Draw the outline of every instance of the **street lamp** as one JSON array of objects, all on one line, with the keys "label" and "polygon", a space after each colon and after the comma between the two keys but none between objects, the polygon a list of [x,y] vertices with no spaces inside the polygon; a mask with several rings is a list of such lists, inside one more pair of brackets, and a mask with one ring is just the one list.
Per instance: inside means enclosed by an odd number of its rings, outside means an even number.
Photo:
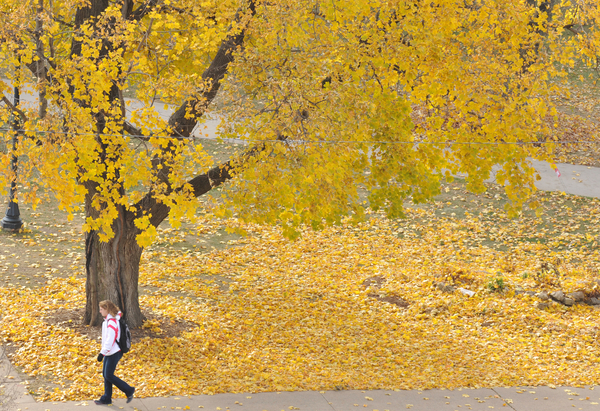
[{"label": "street lamp", "polygon": [[[17,157],[15,153],[16,151],[18,139],[18,134],[20,130],[19,121],[16,114],[12,113],[14,117],[12,125],[14,132],[12,142],[12,154],[11,165],[14,177],[11,183],[9,197],[9,206],[5,216],[0,222],[1,227],[6,230],[19,230],[22,226],[22,222],[20,215],[18,204],[15,200],[15,195],[17,186],[16,182],[17,164]],[[20,102],[20,96],[19,89],[16,85],[14,88],[14,101],[13,101],[15,109],[17,108]]]}]

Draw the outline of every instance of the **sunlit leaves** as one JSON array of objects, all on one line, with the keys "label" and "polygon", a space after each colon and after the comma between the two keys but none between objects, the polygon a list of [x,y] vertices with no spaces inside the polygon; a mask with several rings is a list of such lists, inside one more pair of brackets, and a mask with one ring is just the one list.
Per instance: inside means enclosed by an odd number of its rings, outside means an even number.
[{"label": "sunlit leaves", "polygon": [[[334,222],[339,204],[330,209],[328,201],[309,209],[297,207],[300,217],[285,213],[286,202],[297,204],[314,197],[331,198],[332,193],[347,191],[349,205],[341,213],[356,209],[354,186],[370,192],[371,205],[388,211],[389,216],[402,215],[402,200],[411,197],[418,203],[438,193],[441,174],[446,171],[469,173],[468,188],[480,193],[495,164],[502,166],[501,178],[512,201],[511,212],[516,212],[532,192],[534,179],[526,158],[548,159],[549,149],[532,144],[532,136],[548,135],[545,118],[555,114],[550,97],[553,89],[550,79],[559,75],[560,67],[552,61],[563,57],[559,51],[549,56],[539,44],[550,41],[555,50],[573,51],[557,31],[548,30],[547,17],[524,2],[494,2],[475,5],[445,1],[425,4],[372,2],[312,6],[305,2],[261,8],[248,32],[251,40],[232,65],[236,82],[227,85],[232,101],[241,101],[239,86],[254,99],[230,107],[228,115],[239,120],[228,125],[227,136],[256,140],[285,138],[289,145],[273,144],[273,154],[259,163],[251,163],[244,179],[239,179],[228,207],[234,207],[243,216],[256,222],[271,218],[291,226],[326,219]],[[249,192],[262,192],[271,185],[282,201],[273,202],[268,194],[248,208],[253,199]],[[313,175],[312,186],[307,186],[305,175]],[[286,156],[278,152],[279,147],[288,147]],[[281,176],[281,185],[273,181]]]},{"label": "sunlit leaves", "polygon": [[[3,65],[9,79],[47,92],[52,114],[40,120],[31,109],[27,128],[40,149],[29,150],[34,144],[23,143],[18,149],[35,164],[21,174],[24,181],[35,180],[60,192],[61,206],[69,208],[85,194],[77,185],[93,192],[95,211],[87,227],[103,231],[103,239],[112,236],[111,221],[118,206],[131,207],[149,192],[172,209],[176,219],[192,210],[190,190],[183,188],[191,178],[206,171],[215,163],[199,144],[189,140],[170,140],[163,137],[173,132],[155,107],[177,107],[189,97],[201,95],[210,85],[203,75],[225,37],[245,30],[244,46],[234,51],[218,97],[208,110],[222,116],[221,136],[245,140],[263,154],[240,160],[231,172],[236,178],[218,215],[237,213],[247,221],[281,223],[289,236],[296,236],[302,223],[320,228],[350,214],[358,220],[363,213],[365,195],[373,208],[385,210],[391,218],[403,214],[403,200],[424,201],[437,194],[443,172],[468,174],[468,188],[480,193],[494,166],[500,165],[498,179],[504,183],[511,202],[509,211],[516,213],[533,191],[534,176],[527,158],[550,159],[550,146],[532,144],[542,139],[551,140],[547,119],[556,114],[551,96],[556,92],[555,82],[572,62],[583,38],[565,38],[559,24],[566,15],[556,12],[552,18],[523,1],[495,1],[478,3],[450,0],[432,2],[342,1],[324,5],[308,1],[256,3],[256,14],[249,13],[248,4],[239,1],[158,3],[141,18],[124,19],[122,5],[115,3],[78,27],[69,27],[79,3],[65,0],[52,3],[53,9],[40,18],[14,1],[3,6],[15,18],[4,28]],[[17,61],[27,64],[42,58],[33,39],[24,34],[37,20],[43,24],[42,48],[53,56],[44,63],[50,77],[39,82]],[[125,118],[148,139],[131,138],[122,131]],[[593,20],[596,8],[586,6],[584,18]],[[40,139],[34,130],[52,134]],[[10,112],[2,110],[2,118],[8,121]],[[194,102],[200,108],[205,100],[201,98]]]},{"label": "sunlit leaves", "polygon": [[[193,328],[177,337],[136,340],[133,349],[119,365],[143,396],[186,395],[217,392],[333,389],[337,386],[355,389],[380,389],[552,384],[563,385],[595,384],[600,353],[593,341],[597,335],[595,308],[584,304],[568,307],[555,303],[544,310],[537,308],[537,298],[522,291],[555,291],[558,286],[536,274],[542,261],[556,264],[561,273],[560,289],[566,292],[581,290],[592,296],[600,292],[595,277],[598,269],[599,201],[552,194],[538,195],[543,207],[553,211],[541,220],[529,216],[513,221],[491,204],[460,220],[440,213],[442,208],[461,204],[467,194],[461,187],[451,186],[446,202],[407,211],[409,219],[392,221],[372,213],[370,221],[354,226],[345,224],[316,233],[306,228],[296,242],[285,241],[279,229],[230,221],[200,220],[193,230],[214,237],[223,224],[243,227],[250,235],[230,242],[230,247],[220,251],[175,253],[154,247],[145,258],[140,275],[142,308],[170,321],[194,323]],[[83,277],[55,278],[39,291],[10,287],[0,288],[0,300],[4,313],[0,337],[18,346],[13,362],[30,375],[44,375],[61,387],[56,391],[42,389],[37,393],[44,399],[84,399],[101,394],[101,375],[94,355],[99,343],[73,332],[69,324],[50,326],[46,320],[58,311],[84,307]],[[448,294],[433,285],[441,281],[476,292],[472,298],[458,292]],[[405,309],[373,298],[397,295],[410,304]],[[505,292],[488,292],[486,281],[502,276]],[[159,242],[177,241],[182,232],[159,230]],[[144,325],[160,335],[165,331],[155,319]],[[385,281],[364,283],[377,275]]]},{"label": "sunlit leaves", "polygon": [[[44,92],[49,114],[40,118],[36,106],[23,103],[19,106],[29,120],[19,125],[27,138],[21,138],[14,154],[27,156],[28,162],[19,169],[21,199],[37,203],[37,189],[48,188],[55,193],[61,207],[70,210],[80,205],[87,193],[95,211],[90,213],[86,228],[100,231],[103,240],[113,236],[112,224],[119,206],[131,207],[152,189],[174,210],[174,218],[179,218],[193,209],[190,192],[185,183],[215,163],[197,142],[173,142],[164,138],[152,138],[142,141],[124,134],[123,122],[127,119],[146,136],[164,136],[170,132],[155,105],[178,104],[206,87],[201,75],[224,38],[239,27],[231,27],[231,22],[239,5],[236,1],[179,2],[175,8],[167,2],[154,5],[143,18],[124,19],[122,4],[113,4],[88,20],[73,25],[76,10],[87,7],[88,2],[52,1],[39,15],[35,7],[26,7],[20,2],[2,3],[6,21],[11,21],[0,30],[2,38],[2,74],[23,92],[28,89]],[[11,140],[12,134],[6,130],[12,114],[6,105],[0,111],[4,140]],[[44,67],[48,74],[46,78],[34,78],[38,73],[35,65]],[[5,182],[13,177],[5,166],[2,172]],[[5,152],[1,162],[7,163],[14,152]],[[124,97],[137,97],[133,106]],[[35,29],[40,37],[28,35]],[[12,91],[2,82],[4,92]]]}]

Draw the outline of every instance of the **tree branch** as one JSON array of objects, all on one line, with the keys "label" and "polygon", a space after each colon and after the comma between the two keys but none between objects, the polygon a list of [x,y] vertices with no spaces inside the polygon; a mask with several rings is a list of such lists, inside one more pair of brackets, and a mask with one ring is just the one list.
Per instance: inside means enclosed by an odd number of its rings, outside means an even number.
[{"label": "tree branch", "polygon": [[144,4],[140,5],[135,11],[130,10],[128,14],[128,19],[139,21],[144,17],[151,12],[152,8],[159,4],[159,0],[149,0]]},{"label": "tree branch", "polygon": [[[35,33],[36,53],[41,64],[37,64],[37,70],[36,77],[39,79],[43,78],[45,79],[48,75],[47,67],[43,64],[46,60],[42,38],[44,28],[41,16],[44,10],[44,0],[38,0],[38,5],[36,17],[36,28]],[[46,85],[45,80],[41,80],[39,86],[39,118],[44,119],[47,113],[48,101],[46,95]]]},{"label": "tree branch", "polygon": [[146,141],[150,138],[148,137],[143,135],[142,130],[136,127],[130,123],[124,120],[123,125],[123,130],[125,131],[133,137],[139,138]]},{"label": "tree branch", "polygon": [[574,29],[574,24],[570,24],[563,26],[563,29],[567,30],[571,32],[576,35],[580,35],[581,33]]},{"label": "tree branch", "polygon": [[[170,117],[169,122],[172,137],[189,137],[197,123],[197,119],[203,115],[207,107],[214,99],[220,87],[221,81],[224,77],[233,58],[233,52],[243,45],[245,34],[247,13],[241,9],[237,12],[234,20],[235,24],[243,24],[242,29],[237,33],[228,35],[222,42],[212,63],[204,72],[202,77],[206,86],[195,95],[186,100]],[[199,196],[220,185],[232,178],[231,171],[234,165],[233,160],[229,161],[213,168],[206,173],[198,176],[188,182],[194,189],[194,196]],[[169,207],[163,203],[158,202],[154,196],[154,192],[151,190],[134,206],[137,211],[149,211],[151,216],[151,223],[157,227],[168,215]],[[252,148],[237,160],[248,158],[263,150],[264,146]],[[249,5],[250,17],[256,14],[255,0],[250,0]],[[170,192],[183,190],[183,187],[169,188]],[[163,175],[160,179],[164,182],[168,181],[167,176]],[[128,218],[135,218],[134,213],[130,213]],[[154,161],[161,162],[156,157]],[[164,148],[167,152],[170,147]],[[136,131],[134,127],[130,130]]]},{"label": "tree branch", "polygon": [[4,96],[2,96],[2,100],[10,109],[10,110],[15,112],[18,113],[22,120],[25,122],[28,120],[26,115],[23,111],[16,107]]},{"label": "tree branch", "polygon": [[[204,72],[202,76],[205,87],[196,94],[184,102],[171,116],[169,120],[169,126],[172,128],[172,137],[188,137],[196,125],[197,119],[203,115],[206,109],[215,97],[220,87],[222,80],[227,72],[229,64],[233,61],[233,52],[242,46],[244,39],[247,22],[243,23],[247,13],[239,9],[234,20],[235,24],[244,24],[243,28],[236,34],[230,34],[222,42],[211,64]],[[250,16],[254,16],[256,12],[254,0],[249,3]]]},{"label": "tree branch", "polygon": [[[22,65],[28,68],[35,77],[39,80],[49,81],[48,72],[46,64],[54,68],[55,64],[51,62],[44,56],[42,58],[38,57],[38,59]],[[0,37],[0,42],[6,43],[13,42],[18,46],[13,51],[14,53],[27,48],[23,41],[19,36],[18,31],[8,31],[1,36]],[[36,32],[27,32],[33,36],[35,41]]]},{"label": "tree branch", "polygon": [[[193,178],[187,182],[192,188],[194,197],[198,197],[222,185],[234,177],[234,171],[238,165],[246,163],[251,159],[255,157],[267,149],[267,144],[263,143],[249,149],[237,158],[231,159],[219,165],[214,167],[207,172]],[[148,210],[150,215],[150,221],[156,228],[168,215],[170,210],[168,206],[163,203],[159,203],[149,194],[134,206],[136,210]],[[283,141],[287,138],[280,134],[275,141]],[[185,188],[182,186],[175,189],[174,192],[180,192]]]},{"label": "tree branch", "polygon": [[172,5],[160,4],[161,0],[149,0],[143,5],[139,7],[133,12],[131,4],[127,13],[127,19],[131,20],[140,21],[144,17],[151,12],[154,7],[158,6],[158,11],[174,11],[181,14],[191,14],[186,10]]},{"label": "tree branch", "polygon": [[45,9],[44,8],[45,13],[54,21],[68,27],[73,28],[75,27],[75,25],[71,23],[65,21],[61,19],[54,16],[49,10]]}]

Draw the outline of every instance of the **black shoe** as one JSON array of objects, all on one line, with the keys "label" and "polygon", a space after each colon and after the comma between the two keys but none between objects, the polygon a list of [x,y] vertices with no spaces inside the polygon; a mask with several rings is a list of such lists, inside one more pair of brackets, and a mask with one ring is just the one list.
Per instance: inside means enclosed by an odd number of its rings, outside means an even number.
[{"label": "black shoe", "polygon": [[134,387],[132,392],[128,397],[127,395],[127,399],[126,403],[130,403],[133,399],[133,396],[135,392],[135,388]]},{"label": "black shoe", "polygon": [[94,403],[97,405],[109,405],[112,403],[110,402],[106,402],[100,399],[101,400],[94,400]]}]

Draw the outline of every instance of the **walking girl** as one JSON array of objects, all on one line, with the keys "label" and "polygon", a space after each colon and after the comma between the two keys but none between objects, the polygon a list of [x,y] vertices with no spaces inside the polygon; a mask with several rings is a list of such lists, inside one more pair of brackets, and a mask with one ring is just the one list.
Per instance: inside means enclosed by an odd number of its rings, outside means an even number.
[{"label": "walking girl", "polygon": [[113,302],[105,300],[99,303],[100,314],[104,317],[104,321],[102,325],[102,346],[97,358],[98,362],[103,361],[104,395],[98,400],[94,400],[95,404],[100,405],[107,405],[112,403],[112,386],[114,385],[126,395],[128,403],[132,401],[135,390],[135,388],[130,386],[122,380],[114,375],[117,365],[123,354],[117,342],[120,334],[120,329],[119,320],[122,314]]}]

